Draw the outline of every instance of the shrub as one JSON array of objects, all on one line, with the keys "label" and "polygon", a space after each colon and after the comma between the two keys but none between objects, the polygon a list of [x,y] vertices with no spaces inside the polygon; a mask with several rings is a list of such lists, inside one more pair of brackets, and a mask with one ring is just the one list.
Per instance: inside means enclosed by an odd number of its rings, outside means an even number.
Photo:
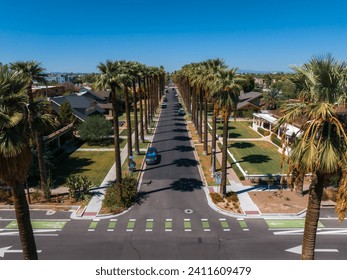
[{"label": "shrub", "polygon": [[270,135],[270,131],[264,129],[260,127],[259,128],[258,126],[257,131],[264,136],[266,136]]},{"label": "shrub", "polygon": [[270,138],[273,143],[279,147],[282,147],[282,143],[281,139],[280,139],[275,135],[277,134],[271,134],[271,137]]},{"label": "shrub", "polygon": [[67,180],[66,184],[69,190],[69,196],[77,201],[79,200],[83,200],[85,199],[89,189],[93,186],[93,183],[85,176],[74,175],[70,175]]},{"label": "shrub", "polygon": [[227,200],[230,201],[234,202],[235,203],[239,202],[238,196],[237,193],[231,191],[227,193],[226,196]]},{"label": "shrub", "polygon": [[[133,205],[137,200],[137,182],[136,178],[130,175],[127,175],[123,178],[122,183],[117,183],[113,185],[106,190],[105,197],[103,201],[103,206],[113,213],[117,213],[121,212],[125,208],[127,208]],[[122,191],[122,196],[121,194]]]},{"label": "shrub", "polygon": [[38,202],[40,202],[42,198],[42,194],[40,190],[36,189],[35,190],[31,195],[31,196],[33,200],[33,201]]},{"label": "shrub", "polygon": [[224,200],[219,193],[210,193],[210,196],[213,202],[216,204],[220,202],[224,202]]},{"label": "shrub", "polygon": [[12,195],[10,189],[2,189],[1,187],[0,192],[0,202],[8,203],[12,203]]}]

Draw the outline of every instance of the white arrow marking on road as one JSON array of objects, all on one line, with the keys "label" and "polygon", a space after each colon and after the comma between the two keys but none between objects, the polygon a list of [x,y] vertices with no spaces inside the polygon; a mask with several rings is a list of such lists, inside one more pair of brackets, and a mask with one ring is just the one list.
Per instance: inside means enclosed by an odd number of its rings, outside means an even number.
[{"label": "white arrow marking on road", "polygon": [[[297,246],[286,250],[284,251],[297,254],[301,254],[302,252],[302,245]],[[338,253],[339,251],[336,249],[316,249],[313,251],[318,252],[334,252]]]},{"label": "white arrow marking on road", "polygon": [[[6,253],[21,253],[24,251],[20,250],[11,250],[9,249],[13,247],[11,246],[6,247],[0,248],[0,257],[2,257],[3,258]],[[37,253],[41,253],[43,251],[41,250],[37,250]]]}]

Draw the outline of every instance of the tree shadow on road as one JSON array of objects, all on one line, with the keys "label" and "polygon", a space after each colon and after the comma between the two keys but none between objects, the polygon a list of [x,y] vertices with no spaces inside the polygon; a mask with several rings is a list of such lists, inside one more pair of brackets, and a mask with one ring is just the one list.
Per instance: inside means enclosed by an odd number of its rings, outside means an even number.
[{"label": "tree shadow on road", "polygon": [[198,190],[202,189],[203,184],[201,180],[199,180],[192,178],[181,178],[171,183],[170,186],[157,189],[149,191],[141,191],[138,193],[138,197],[136,203],[138,204],[142,204],[145,200],[149,198],[150,194],[164,191],[169,190],[184,192],[193,192],[194,190]]}]

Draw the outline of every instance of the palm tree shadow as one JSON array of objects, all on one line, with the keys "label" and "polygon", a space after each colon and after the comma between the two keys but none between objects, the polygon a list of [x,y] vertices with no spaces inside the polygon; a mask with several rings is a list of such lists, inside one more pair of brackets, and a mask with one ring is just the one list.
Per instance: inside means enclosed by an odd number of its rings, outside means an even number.
[{"label": "palm tree shadow", "polygon": [[191,192],[195,190],[198,190],[202,188],[202,181],[200,180],[195,179],[191,178],[179,178],[181,179],[177,180],[170,184],[171,188],[176,191],[187,192]]},{"label": "palm tree shadow", "polygon": [[203,184],[201,180],[199,180],[192,178],[181,178],[171,183],[170,186],[157,189],[149,191],[140,191],[138,194],[137,198],[136,203],[141,204],[147,199],[149,198],[150,194],[164,191],[169,190],[184,192],[191,192],[195,190],[199,190],[202,188]]},{"label": "palm tree shadow", "polygon": [[267,162],[271,160],[272,159],[268,156],[264,155],[255,154],[253,155],[249,155],[241,158],[241,161],[237,161],[240,162],[246,162],[256,164]]}]

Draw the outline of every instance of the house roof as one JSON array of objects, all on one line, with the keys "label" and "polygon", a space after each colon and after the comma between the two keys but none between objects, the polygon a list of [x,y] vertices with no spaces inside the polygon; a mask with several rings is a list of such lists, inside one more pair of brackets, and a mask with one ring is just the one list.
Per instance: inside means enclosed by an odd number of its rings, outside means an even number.
[{"label": "house roof", "polygon": [[83,121],[89,116],[85,114],[86,108],[87,110],[90,106],[92,102],[95,102],[94,107],[95,105],[95,110],[100,113],[102,114],[106,111],[104,109],[99,107],[95,100],[90,99],[84,96],[72,95],[68,95],[70,96],[63,96],[55,97],[51,98],[52,109],[59,113],[60,109],[60,106],[65,102],[66,102],[70,103],[72,110],[73,114],[78,118]]},{"label": "house roof", "polygon": [[247,100],[248,101],[253,100],[262,96],[262,93],[253,91],[250,92],[241,94],[239,97],[239,101],[242,102]]},{"label": "house roof", "polygon": [[248,107],[252,107],[258,110],[261,108],[257,106],[256,105],[248,101],[245,101],[237,104],[237,109],[240,110]]}]

